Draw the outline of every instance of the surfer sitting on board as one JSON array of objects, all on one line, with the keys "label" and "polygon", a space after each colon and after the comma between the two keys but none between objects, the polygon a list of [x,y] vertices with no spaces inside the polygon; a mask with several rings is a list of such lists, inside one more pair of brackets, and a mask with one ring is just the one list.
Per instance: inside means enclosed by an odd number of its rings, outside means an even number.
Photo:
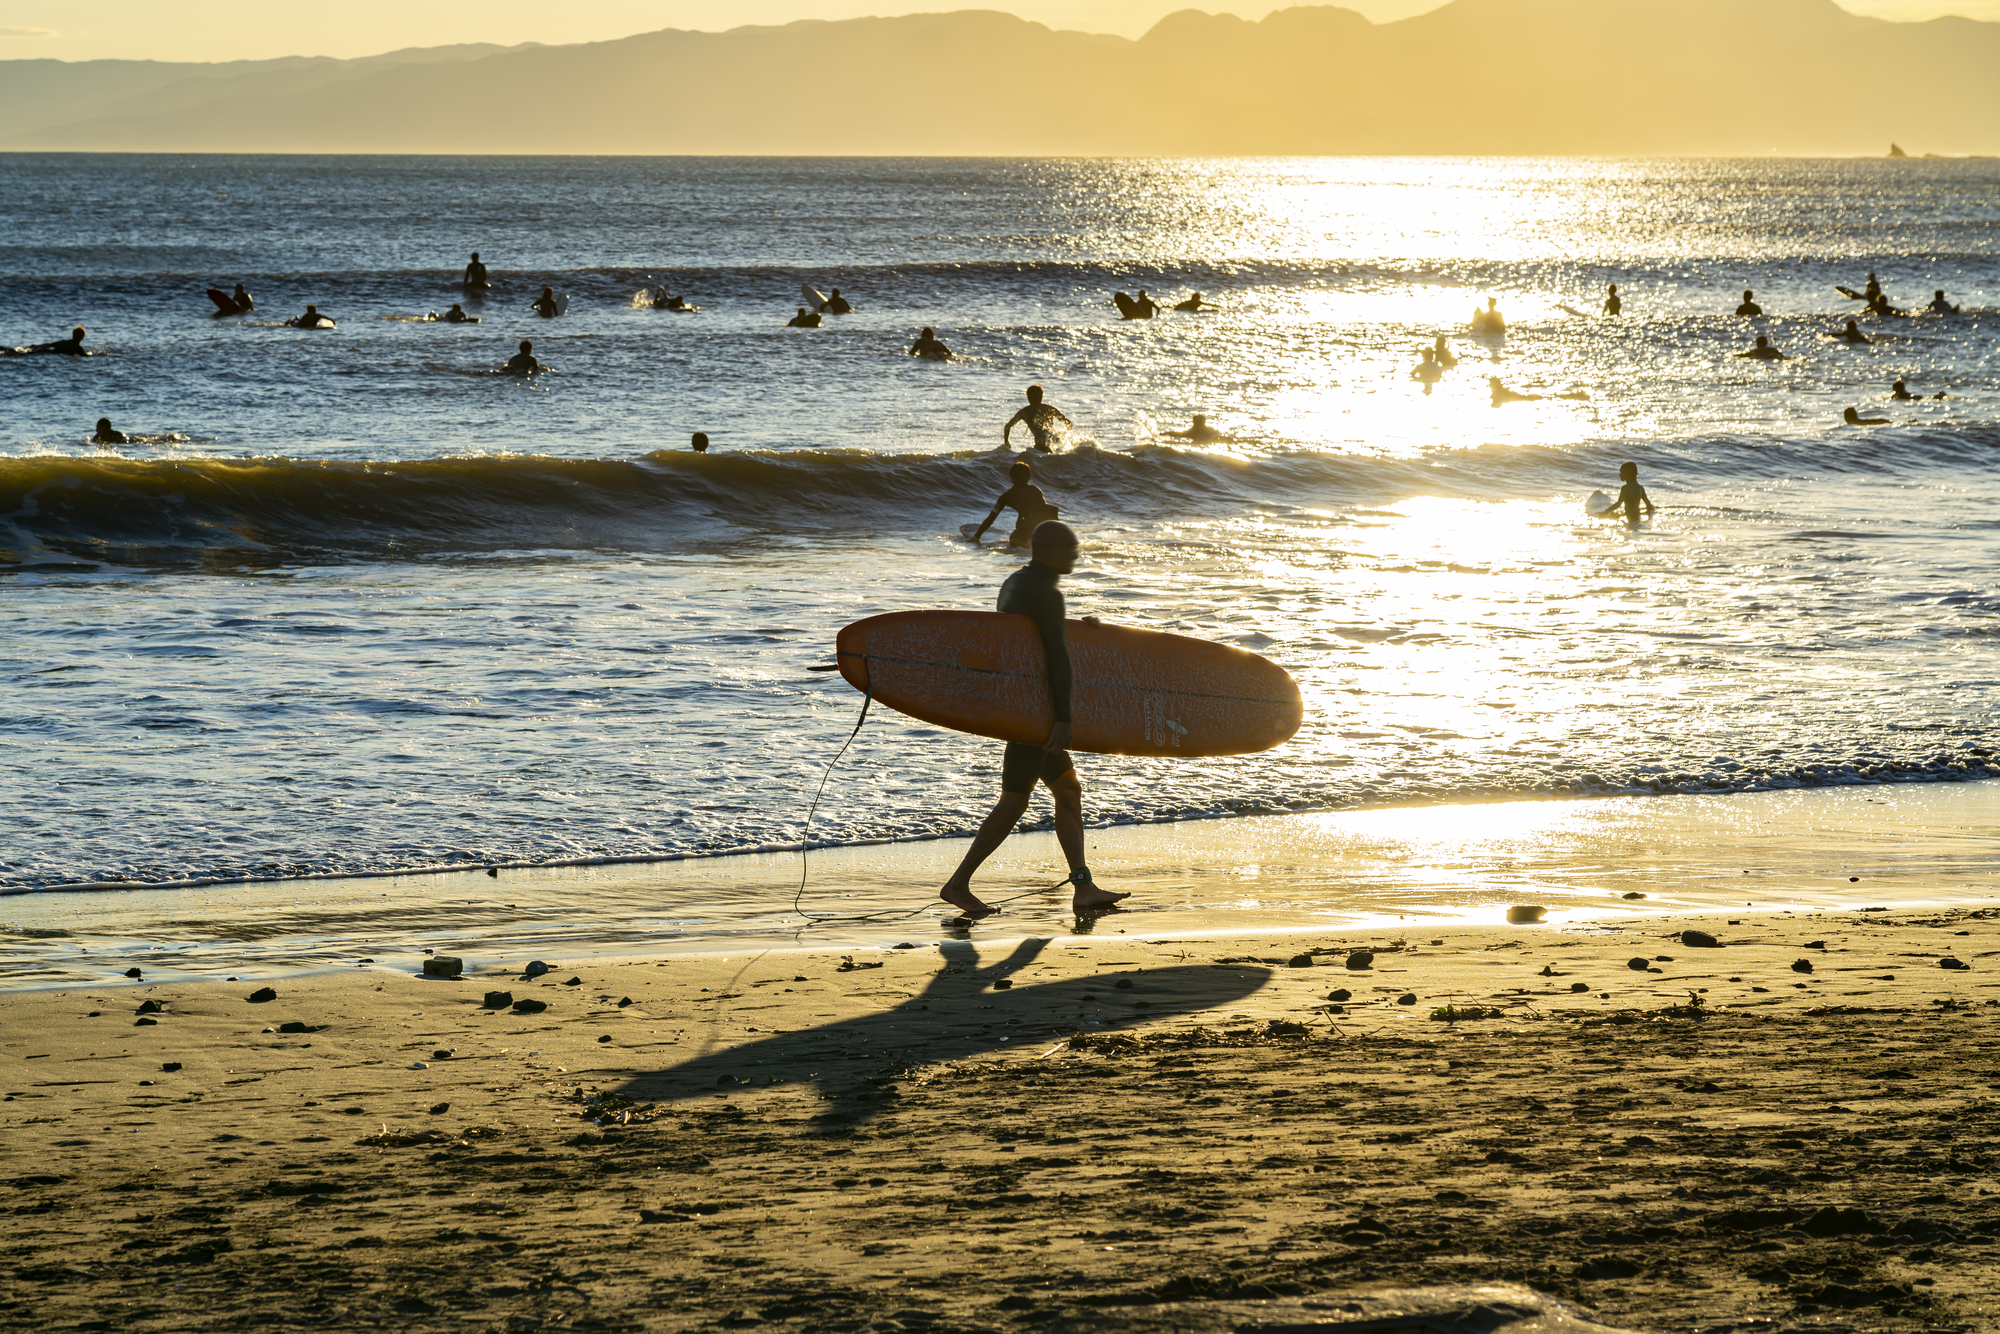
[{"label": "surfer sitting on board", "polygon": [[1770,344],[1767,336],[1759,335],[1756,339],[1756,345],[1751,349],[1733,355],[1739,359],[1780,360],[1788,359],[1783,353]]},{"label": "surfer sitting on board", "polygon": [[1471,322],[1470,331],[1476,334],[1500,334],[1505,332],[1506,324],[1503,314],[1497,310],[1497,298],[1488,298],[1486,311],[1476,310]]},{"label": "surfer sitting on board", "polygon": [[521,340],[518,353],[505,364],[501,373],[524,378],[549,369],[546,365],[532,355],[532,340]]},{"label": "surfer sitting on board", "polygon": [[314,328],[333,324],[334,320],[318,311],[316,304],[308,304],[304,313],[286,322],[289,326],[299,328]]},{"label": "surfer sitting on board", "polygon": [[945,361],[952,358],[951,350],[937,338],[932,327],[927,326],[922,328],[919,336],[908,350],[908,355],[935,361]]},{"label": "surfer sitting on board", "polygon": [[478,317],[469,316],[462,308],[462,303],[454,302],[446,313],[438,318],[444,322],[461,323],[475,323],[480,322]]},{"label": "surfer sitting on board", "polygon": [[68,338],[40,344],[0,349],[7,355],[52,354],[86,356],[92,355],[82,347],[87,331],[84,326],[76,326]]},{"label": "surfer sitting on board", "polygon": [[1081,788],[1069,753],[1072,670],[1064,635],[1065,602],[1058,585],[1060,577],[1074,570],[1080,549],[1076,534],[1064,523],[1049,520],[1033,530],[1031,563],[1008,577],[998,594],[997,611],[1027,615],[1039,630],[1046,658],[1047,682],[1054,721],[1045,744],[1006,743],[1001,793],[955,873],[940,891],[940,897],[970,919],[984,918],[998,911],[974,896],[969,881],[978,868],[1008,837],[1026,810],[1037,781],[1048,787],[1054,802],[1054,829],[1070,870],[1073,911],[1079,914],[1104,910],[1130,895],[1097,888],[1085,862]]},{"label": "surfer sitting on board", "polygon": [[1902,316],[1906,313],[1891,304],[1885,294],[1879,292],[1868,301],[1868,310],[1879,317],[1897,317]]},{"label": "surfer sitting on board", "polygon": [[1638,482],[1638,467],[1635,462],[1621,463],[1619,475],[1623,484],[1617,497],[1611,505],[1597,513],[1596,518],[1611,517],[1620,509],[1624,509],[1628,526],[1636,527],[1640,521],[1640,509],[1643,504],[1648,520],[1652,517],[1656,508],[1643,487]]},{"label": "surfer sitting on board", "polygon": [[1947,314],[1955,314],[1962,313],[1962,308],[1951,304],[1946,299],[1945,290],[1936,288],[1933,301],[1928,305],[1927,310],[1932,313]]},{"label": "surfer sitting on board", "polygon": [[254,310],[254,300],[244,284],[239,282],[235,284],[231,298],[237,309],[237,313],[246,313]]},{"label": "surfer sitting on board", "polygon": [[831,290],[827,300],[820,307],[820,311],[827,314],[842,315],[852,313],[853,309],[850,303],[842,297],[840,289],[836,287]]},{"label": "surfer sitting on board", "polygon": [[1739,316],[1750,317],[1759,317],[1763,315],[1762,307],[1754,301],[1754,294],[1751,290],[1745,289],[1742,302],[1736,309],[1734,313]]},{"label": "surfer sitting on board", "polygon": [[466,266],[463,276],[463,285],[468,288],[484,289],[490,286],[486,267],[480,261],[479,252],[471,252],[470,263]]},{"label": "surfer sitting on board", "polygon": [[1005,508],[1014,508],[1017,514],[1017,520],[1009,541],[1009,546],[1028,546],[1035,530],[1040,524],[1058,518],[1058,510],[1048,502],[1040,489],[1032,483],[1032,468],[1026,461],[1017,461],[1009,467],[1010,488],[997,499],[991,512],[967,538],[976,543]]},{"label": "surfer sitting on board", "polygon": [[810,312],[804,307],[798,307],[795,317],[787,323],[786,327],[795,328],[821,328],[823,320],[822,316],[815,312]]},{"label": "surfer sitting on board", "polygon": [[1603,313],[1608,316],[1619,316],[1622,309],[1622,302],[1619,295],[1616,283],[1609,285],[1607,298],[1603,307]]},{"label": "surfer sitting on board", "polygon": [[129,438],[126,434],[116,430],[109,418],[99,418],[91,443],[111,445],[122,445],[130,443]]},{"label": "surfer sitting on board", "polygon": [[1033,437],[1033,447],[1040,452],[1053,452],[1051,442],[1057,434],[1057,422],[1063,428],[1062,435],[1075,425],[1062,412],[1043,402],[1043,388],[1039,385],[1030,385],[1025,392],[1030,404],[1012,416],[1003,428],[1003,446],[1008,444],[1011,431],[1016,424],[1023,424]]},{"label": "surfer sitting on board", "polygon": [[554,318],[562,313],[561,306],[555,295],[551,286],[544,286],[540,296],[531,304],[531,308],[542,318]]},{"label": "surfer sitting on board", "polygon": [[1832,336],[1839,340],[1854,344],[1864,344],[1871,341],[1859,330],[1857,321],[1853,319],[1848,319],[1842,332]]}]

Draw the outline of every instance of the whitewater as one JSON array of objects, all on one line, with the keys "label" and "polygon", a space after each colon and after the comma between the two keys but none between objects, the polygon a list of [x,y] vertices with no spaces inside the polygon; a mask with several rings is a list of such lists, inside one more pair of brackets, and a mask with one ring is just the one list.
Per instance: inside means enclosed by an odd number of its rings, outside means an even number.
[{"label": "whitewater", "polygon": [[[1037,481],[1086,538],[1070,611],[1247,646],[1291,670],[1308,702],[1299,737],[1267,754],[1195,763],[1080,757],[1089,820],[1109,824],[1551,795],[1704,792],[1978,778],[1998,773],[2000,164],[1983,161],[1190,160],[1185,162],[231,157],[0,155],[0,344],[39,343],[86,324],[93,358],[0,357],[0,891],[729,853],[797,844],[809,800],[861,699],[819,674],[840,625],[883,610],[988,606],[1018,555],[956,539],[1008,484],[1000,428],[1034,382],[1079,425],[1069,449],[1033,459]],[[998,786],[998,745],[880,713],[855,739],[810,832],[830,844],[967,834]],[[1582,514],[1628,460],[1663,511],[1636,532]],[[1940,287],[1965,313],[1878,319],[1835,292],[1876,272],[1898,305],[1919,311]],[[1216,312],[1121,322],[1110,296],[1143,288],[1169,303],[1199,289]],[[802,284],[841,288],[858,309],[818,330],[786,329]],[[244,282],[258,299],[248,319],[213,320],[204,288]],[[527,337],[554,373],[524,382],[490,374]],[[1460,360],[1433,386],[1409,373],[1440,332]],[[1465,321],[1490,296],[1509,317],[1505,338],[1472,338]],[[1203,449],[1170,438],[1197,412],[1235,439]],[[927,324],[958,354],[941,366],[902,355]],[[651,310],[637,294],[660,285],[704,307],[686,316]],[[480,300],[454,286],[473,249],[495,274]],[[542,321],[526,308],[545,283],[572,298],[567,317]],[[1589,396],[1492,406],[1488,376],[1524,392]],[[282,328],[309,301],[340,321],[331,331]],[[1736,357],[1760,333],[1791,357],[1773,365]],[[417,322],[459,300],[479,325]],[[102,415],[136,443],[89,444]],[[1768,315],[1730,315],[1748,287]],[[1868,344],[1829,337],[1856,315]],[[1842,426],[1845,406],[1889,425]],[[1625,313],[1597,313],[1615,281]]]}]

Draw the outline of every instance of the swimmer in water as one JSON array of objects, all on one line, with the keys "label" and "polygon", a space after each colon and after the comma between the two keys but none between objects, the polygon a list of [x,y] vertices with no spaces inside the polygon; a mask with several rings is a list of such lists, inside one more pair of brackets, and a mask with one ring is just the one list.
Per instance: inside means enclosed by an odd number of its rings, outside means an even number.
[{"label": "swimmer in water", "polygon": [[1039,385],[1030,385],[1026,391],[1028,406],[1020,410],[1010,418],[1003,428],[1003,446],[1008,445],[1011,431],[1016,424],[1024,425],[1033,438],[1033,449],[1042,452],[1053,452],[1053,442],[1073,428],[1073,422],[1057,409],[1043,402],[1043,388]]},{"label": "swimmer in water", "polygon": [[1471,325],[1471,332],[1478,334],[1500,334],[1506,331],[1506,324],[1503,314],[1497,310],[1497,298],[1488,298],[1486,311],[1476,310]]},{"label": "swimmer in water", "polygon": [[656,308],[679,312],[689,312],[693,309],[682,296],[666,293],[662,288],[655,300]]},{"label": "swimmer in water", "polygon": [[480,261],[479,252],[471,252],[470,262],[465,268],[462,281],[463,285],[470,288],[485,288],[490,286],[486,267]]},{"label": "swimmer in water", "polygon": [[1458,364],[1458,358],[1448,349],[1446,335],[1440,334],[1436,336],[1433,351],[1433,356],[1438,365],[1448,369]]},{"label": "swimmer in water", "polygon": [[1962,313],[1962,308],[1951,304],[1946,299],[1945,291],[1941,289],[1936,289],[1933,300],[1926,309],[1931,313],[1946,314],[1957,314]]},{"label": "swimmer in water", "polygon": [[1844,330],[1840,334],[1831,335],[1839,340],[1854,344],[1865,344],[1871,342],[1859,329],[1857,321],[1852,318],[1846,321]]},{"label": "swimmer in water", "polygon": [[853,309],[850,303],[842,297],[840,289],[836,287],[831,290],[827,301],[821,307],[821,311],[828,314],[841,315],[852,313]]},{"label": "swimmer in water", "polygon": [[926,326],[921,331],[919,336],[908,350],[908,355],[934,361],[946,361],[952,358],[951,350],[937,338],[933,328]]},{"label": "swimmer in water", "polygon": [[1734,354],[1737,359],[1754,359],[1771,361],[1788,359],[1782,352],[1770,345],[1767,337],[1761,335],[1756,338],[1756,345],[1751,349]]},{"label": "swimmer in water", "polygon": [[1229,442],[1235,438],[1208,425],[1204,414],[1193,414],[1192,423],[1188,428],[1165,433],[1169,438],[1181,438],[1197,444]]},{"label": "swimmer in water", "polygon": [[1640,509],[1643,504],[1646,519],[1653,518],[1656,508],[1644,488],[1638,482],[1638,468],[1636,462],[1621,463],[1619,474],[1622,485],[1617,497],[1609,507],[1597,512],[1596,517],[1612,517],[1621,507],[1625,512],[1625,521],[1629,527],[1636,527],[1640,521]]},{"label": "swimmer in water", "polygon": [[461,303],[454,302],[446,313],[439,318],[444,322],[459,323],[475,323],[480,322],[478,317],[472,317],[463,311]]},{"label": "swimmer in water", "polygon": [[114,428],[109,418],[99,418],[92,443],[108,445],[124,445],[130,443],[129,437]]},{"label": "swimmer in water", "polygon": [[1844,410],[1843,417],[1844,424],[1852,426],[1872,426],[1889,424],[1889,418],[1861,418],[1854,407],[1850,406]]},{"label": "swimmer in water", "polygon": [[795,328],[821,328],[823,323],[823,318],[819,313],[809,311],[803,306],[797,308],[797,312],[794,318],[787,322],[786,327]]},{"label": "swimmer in water", "polygon": [[1914,401],[1917,397],[1909,392],[1903,379],[1899,378],[1893,382],[1890,396],[1893,401]]},{"label": "swimmer in water", "polygon": [[1058,509],[1049,503],[1039,488],[1032,484],[1032,467],[1026,460],[1012,463],[1009,469],[1010,486],[996,501],[991,511],[967,540],[978,542],[988,528],[1004,510],[1011,507],[1017,512],[1017,520],[1009,539],[1009,546],[1029,546],[1034,529],[1041,523],[1057,519]]},{"label": "swimmer in water", "polygon": [[0,349],[7,355],[21,355],[44,354],[86,356],[92,355],[82,347],[87,331],[85,327],[76,325],[68,338],[29,346]]},{"label": "swimmer in water", "polygon": [[1174,310],[1181,312],[1197,313],[1213,308],[1212,304],[1205,303],[1201,293],[1197,291],[1189,298],[1175,305]]},{"label": "swimmer in water", "polygon": [[1607,299],[1604,304],[1603,311],[1606,316],[1619,316],[1623,307],[1618,291],[1617,283],[1609,284]]},{"label": "swimmer in water", "polygon": [[559,316],[562,312],[552,287],[545,285],[539,297],[530,306],[540,317],[549,318]]},{"label": "swimmer in water", "polygon": [[1546,396],[1538,394],[1516,392],[1506,387],[1497,376],[1489,376],[1489,386],[1493,405],[1497,406],[1512,402],[1529,401],[1543,401]]},{"label": "swimmer in water", "polygon": [[1761,317],[1764,313],[1761,307],[1754,300],[1754,294],[1750,289],[1745,289],[1742,302],[1736,309],[1734,313],[1739,316],[1752,317]]},{"label": "swimmer in water", "polygon": [[1427,347],[1421,349],[1421,363],[1411,371],[1411,377],[1429,384],[1434,383],[1442,377],[1443,368],[1437,363],[1435,349]]},{"label": "swimmer in water", "polygon": [[709,449],[709,438],[704,432],[694,432],[691,441],[691,448],[693,452],[705,454]]},{"label": "swimmer in water", "polygon": [[503,374],[525,378],[550,369],[547,365],[538,361],[532,354],[533,345],[531,340],[521,340],[518,353],[507,362],[502,370]]}]

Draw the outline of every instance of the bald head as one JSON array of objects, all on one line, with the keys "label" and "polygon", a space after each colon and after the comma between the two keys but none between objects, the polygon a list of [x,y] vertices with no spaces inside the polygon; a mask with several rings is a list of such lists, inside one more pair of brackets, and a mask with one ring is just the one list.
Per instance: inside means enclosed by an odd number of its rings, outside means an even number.
[{"label": "bald head", "polygon": [[1032,560],[1060,574],[1073,572],[1079,553],[1079,538],[1070,526],[1058,520],[1049,520],[1037,525],[1031,537]]}]

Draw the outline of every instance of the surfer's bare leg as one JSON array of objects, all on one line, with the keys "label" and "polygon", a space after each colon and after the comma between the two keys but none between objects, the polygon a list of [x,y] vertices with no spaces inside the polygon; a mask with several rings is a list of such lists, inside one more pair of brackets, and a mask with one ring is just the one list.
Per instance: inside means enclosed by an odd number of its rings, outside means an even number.
[{"label": "surfer's bare leg", "polygon": [[1100,911],[1131,895],[1127,892],[1112,892],[1100,889],[1088,875],[1083,829],[1081,786],[1076,771],[1072,768],[1054,778],[1043,778],[1054,802],[1054,827],[1058,840],[1074,879],[1072,910],[1078,913]]},{"label": "surfer's bare leg", "polygon": [[[968,918],[982,918],[998,911],[977,899],[970,887],[971,877],[983,863],[1011,834],[1029,804],[1030,794],[1003,791],[977,833],[970,848],[957,869],[940,892],[940,898],[958,909]],[[1079,818],[1078,834],[1081,847]]]}]

